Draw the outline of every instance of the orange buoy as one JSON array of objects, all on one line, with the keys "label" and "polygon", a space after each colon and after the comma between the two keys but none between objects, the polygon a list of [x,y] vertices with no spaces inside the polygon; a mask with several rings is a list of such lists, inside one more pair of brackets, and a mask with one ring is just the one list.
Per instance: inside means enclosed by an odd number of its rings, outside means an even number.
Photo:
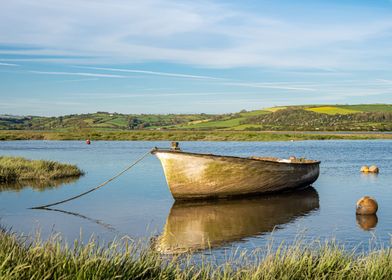
[{"label": "orange buoy", "polygon": [[368,196],[364,196],[357,201],[356,206],[356,214],[361,215],[371,215],[376,214],[376,213],[378,209],[378,205],[377,201],[373,198]]},{"label": "orange buoy", "polygon": [[360,170],[361,172],[365,172],[365,173],[369,172],[369,168],[366,164],[365,166],[362,166]]},{"label": "orange buoy", "polygon": [[90,145],[91,143],[90,139],[87,139],[86,142],[87,145]]}]

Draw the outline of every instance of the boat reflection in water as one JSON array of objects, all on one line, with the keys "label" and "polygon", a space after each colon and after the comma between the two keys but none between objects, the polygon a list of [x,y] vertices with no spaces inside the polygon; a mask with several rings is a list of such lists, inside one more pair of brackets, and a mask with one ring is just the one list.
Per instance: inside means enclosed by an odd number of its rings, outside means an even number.
[{"label": "boat reflection in water", "polygon": [[156,240],[156,249],[162,253],[181,253],[189,251],[200,250],[220,246],[230,242],[272,231],[277,226],[290,222],[299,217],[319,208],[319,199],[317,191],[312,187],[294,192],[231,200],[220,200],[199,202],[175,202],[172,207],[162,234]]}]

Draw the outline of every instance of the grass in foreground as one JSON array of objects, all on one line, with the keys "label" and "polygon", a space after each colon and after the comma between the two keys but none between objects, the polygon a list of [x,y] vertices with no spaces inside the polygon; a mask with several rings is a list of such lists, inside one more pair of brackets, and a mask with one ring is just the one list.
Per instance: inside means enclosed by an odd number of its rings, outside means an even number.
[{"label": "grass in foreground", "polygon": [[83,173],[77,166],[68,164],[64,164],[52,161],[40,160],[31,160],[20,157],[0,156],[0,183],[6,183],[19,182],[29,180],[34,180],[38,179],[44,181],[79,176],[83,174]]},{"label": "grass in foreground", "polygon": [[265,254],[239,253],[233,258],[229,258],[224,264],[218,265],[211,261],[204,261],[195,264],[186,256],[168,258],[160,255],[151,249],[139,249],[134,243],[115,241],[105,247],[99,246],[93,240],[86,244],[74,243],[73,248],[61,245],[61,240],[54,238],[46,242],[35,241],[30,242],[28,238],[22,238],[2,230],[0,234],[0,279],[392,279],[392,253],[390,248],[372,252],[367,255],[344,251],[341,247],[331,243],[320,244],[316,249],[311,249],[300,244],[284,247],[273,253],[267,250]]}]

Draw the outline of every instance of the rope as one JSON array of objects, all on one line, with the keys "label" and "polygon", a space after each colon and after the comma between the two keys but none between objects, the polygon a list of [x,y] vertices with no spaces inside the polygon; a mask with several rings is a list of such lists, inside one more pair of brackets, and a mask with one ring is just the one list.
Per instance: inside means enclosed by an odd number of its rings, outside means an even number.
[{"label": "rope", "polygon": [[135,161],[125,169],[113,177],[104,182],[97,186],[87,191],[72,197],[56,202],[44,205],[28,208],[31,209],[41,209],[65,203],[72,200],[76,199],[94,191],[104,186],[110,182],[121,176],[124,173],[130,169],[145,158],[148,155],[153,151],[157,149],[155,148],[154,148],[145,153],[145,154]]}]

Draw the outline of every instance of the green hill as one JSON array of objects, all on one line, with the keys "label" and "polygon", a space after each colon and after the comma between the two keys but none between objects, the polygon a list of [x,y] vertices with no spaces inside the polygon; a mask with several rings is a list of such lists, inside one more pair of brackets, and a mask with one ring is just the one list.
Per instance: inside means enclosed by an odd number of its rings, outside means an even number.
[{"label": "green hill", "polygon": [[64,132],[78,130],[120,131],[129,130],[234,130],[239,131],[262,130],[332,131],[392,131],[392,104],[372,104],[370,105],[315,105],[283,106],[251,111],[242,111],[237,113],[223,114],[125,114],[101,112],[77,115],[69,115],[57,117],[20,116],[0,115],[0,130],[39,130]]}]

